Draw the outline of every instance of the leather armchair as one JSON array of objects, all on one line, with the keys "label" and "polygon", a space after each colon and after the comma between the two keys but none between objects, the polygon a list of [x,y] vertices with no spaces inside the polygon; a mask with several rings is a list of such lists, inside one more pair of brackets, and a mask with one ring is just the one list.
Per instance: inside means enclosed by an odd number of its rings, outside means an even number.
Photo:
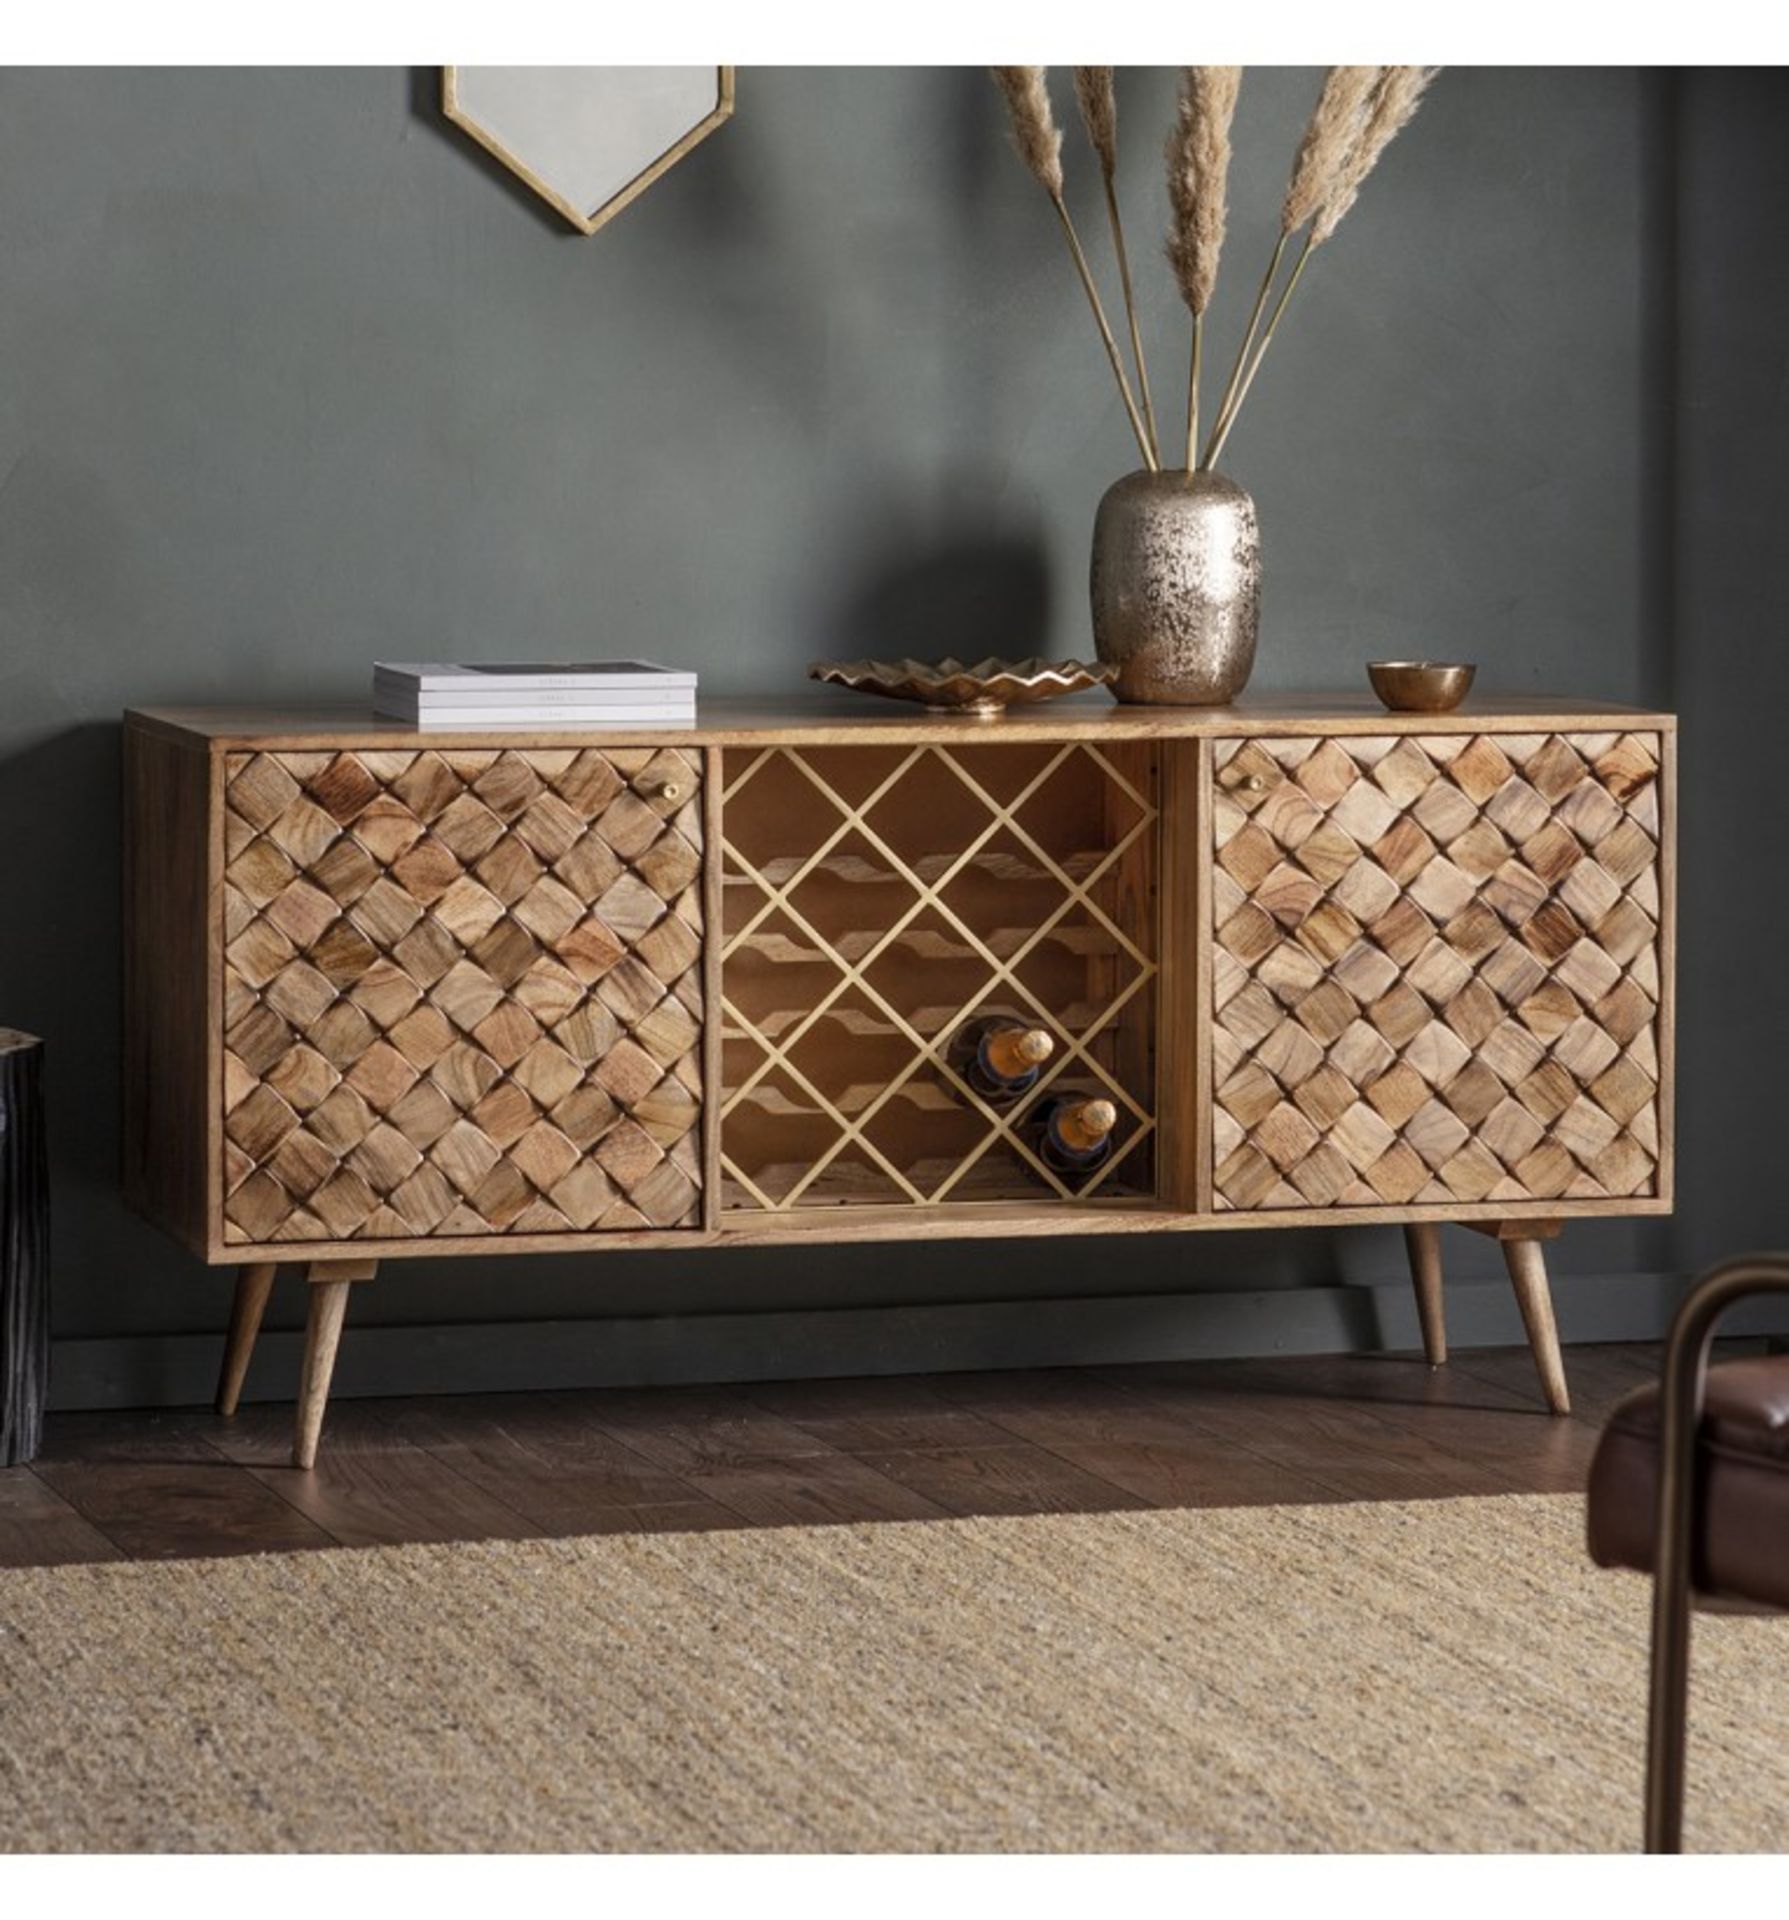
[{"label": "leather armchair", "polygon": [[1681,1305],[1669,1334],[1661,1382],[1626,1398],[1609,1417],[1592,1463],[1587,1502],[1588,1546],[1596,1564],[1652,1572],[1654,1592],[1645,1821],[1645,1850],[1663,1854],[1681,1851],[1691,1607],[1698,1605],[1756,1611],[1789,1610],[1789,1355],[1730,1362],[1711,1370],[1706,1363],[1720,1318],[1736,1302],[1764,1293],[1789,1292],[1789,1256],[1754,1255],[1727,1262],[1702,1277]]}]

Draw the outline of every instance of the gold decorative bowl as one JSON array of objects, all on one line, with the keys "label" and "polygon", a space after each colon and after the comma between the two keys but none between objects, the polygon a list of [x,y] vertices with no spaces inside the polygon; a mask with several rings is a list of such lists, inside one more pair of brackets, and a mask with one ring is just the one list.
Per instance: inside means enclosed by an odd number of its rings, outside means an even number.
[{"label": "gold decorative bowl", "polygon": [[1477,669],[1472,663],[1374,662],[1366,667],[1372,686],[1384,706],[1393,711],[1448,712],[1460,706],[1471,686]]},{"label": "gold decorative bowl", "polygon": [[893,663],[868,660],[819,662],[809,668],[809,678],[857,691],[916,702],[946,712],[977,718],[997,718],[1008,706],[1033,702],[1112,683],[1118,669],[1111,664],[1033,659],[1010,661],[990,657],[970,665],[951,658],[933,662],[905,659]]}]

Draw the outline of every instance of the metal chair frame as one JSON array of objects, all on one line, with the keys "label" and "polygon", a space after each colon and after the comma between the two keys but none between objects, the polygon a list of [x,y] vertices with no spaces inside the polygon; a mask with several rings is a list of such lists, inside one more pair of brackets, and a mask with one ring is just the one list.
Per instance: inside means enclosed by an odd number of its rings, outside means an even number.
[{"label": "metal chair frame", "polygon": [[1789,1256],[1747,1255],[1722,1264],[1699,1279],[1678,1310],[1668,1338],[1662,1382],[1645,1817],[1645,1851],[1676,1854],[1682,1850],[1691,1612],[1696,1600],[1693,1561],[1697,1519],[1696,1457],[1709,1353],[1720,1319],[1734,1304],[1762,1294],[1789,1293]]}]

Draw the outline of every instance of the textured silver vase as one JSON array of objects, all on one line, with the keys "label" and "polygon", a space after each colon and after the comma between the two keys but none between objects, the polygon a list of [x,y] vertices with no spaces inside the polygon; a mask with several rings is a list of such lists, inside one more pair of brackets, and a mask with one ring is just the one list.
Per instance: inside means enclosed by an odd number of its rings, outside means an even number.
[{"label": "textured silver vase", "polygon": [[1260,544],[1254,501],[1246,491],[1218,473],[1174,471],[1129,473],[1105,492],[1096,514],[1091,567],[1092,620],[1098,658],[1118,668],[1114,692],[1122,702],[1167,705],[1223,705],[1240,693],[1252,671],[1259,623]]}]

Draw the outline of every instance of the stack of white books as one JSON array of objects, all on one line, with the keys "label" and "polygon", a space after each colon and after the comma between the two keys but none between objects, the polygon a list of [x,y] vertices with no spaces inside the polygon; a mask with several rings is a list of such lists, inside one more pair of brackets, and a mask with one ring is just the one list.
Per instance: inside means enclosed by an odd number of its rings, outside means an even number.
[{"label": "stack of white books", "polygon": [[592,727],[690,727],[695,724],[696,674],[642,661],[623,660],[571,665],[512,663],[486,665],[374,663],[374,702],[376,714],[417,728]]}]

